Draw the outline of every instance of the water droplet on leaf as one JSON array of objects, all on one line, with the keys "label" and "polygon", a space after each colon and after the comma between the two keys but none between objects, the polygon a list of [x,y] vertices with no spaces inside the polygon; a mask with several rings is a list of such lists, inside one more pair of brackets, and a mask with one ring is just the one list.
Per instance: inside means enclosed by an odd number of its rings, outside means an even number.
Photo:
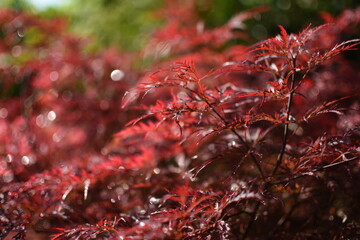
[{"label": "water droplet on leaf", "polygon": [[6,159],[8,163],[11,163],[13,160],[13,156],[11,154],[7,154]]},{"label": "water droplet on leaf", "polygon": [[90,179],[86,179],[84,182],[84,200],[86,200],[88,195],[88,191],[90,183]]},{"label": "water droplet on leaf", "polygon": [[160,199],[153,197],[151,197],[149,201],[151,205],[152,204],[155,205],[155,204],[159,204],[160,203]]}]

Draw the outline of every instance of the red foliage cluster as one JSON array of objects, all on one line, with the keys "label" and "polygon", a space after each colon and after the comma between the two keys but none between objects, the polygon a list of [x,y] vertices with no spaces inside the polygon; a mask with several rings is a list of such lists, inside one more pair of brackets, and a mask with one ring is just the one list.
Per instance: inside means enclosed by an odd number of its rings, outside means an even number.
[{"label": "red foliage cluster", "polygon": [[314,28],[310,26],[297,34],[289,34],[281,26],[279,35],[261,42],[249,48],[241,45],[227,45],[228,41],[246,35],[241,29],[245,20],[265,9],[259,8],[235,16],[225,26],[212,30],[204,30],[190,3],[171,11],[173,4],[167,7],[168,24],[158,32],[145,50],[145,55],[157,58],[153,73],[143,76],[133,88],[124,93],[141,74],[130,68],[133,57],[109,49],[102,54],[90,54],[83,50],[84,41],[62,33],[65,27],[53,28],[53,21],[4,10],[0,10],[0,75],[1,81],[0,98],[0,238],[24,239],[28,237],[60,239],[354,239],[360,235],[360,193],[357,184],[360,179],[360,151],[359,80],[358,60],[354,54],[342,53],[356,48],[360,40],[347,40],[360,26],[360,9],[346,11],[336,18],[324,15],[329,24]]}]

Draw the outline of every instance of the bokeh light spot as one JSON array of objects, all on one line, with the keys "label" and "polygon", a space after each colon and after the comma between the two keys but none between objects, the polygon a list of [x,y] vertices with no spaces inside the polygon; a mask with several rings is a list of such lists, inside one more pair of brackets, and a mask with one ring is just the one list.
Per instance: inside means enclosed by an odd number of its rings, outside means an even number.
[{"label": "bokeh light spot", "polygon": [[116,69],[112,71],[110,75],[111,79],[114,81],[121,81],[124,77],[125,75],[123,71],[118,69]]}]

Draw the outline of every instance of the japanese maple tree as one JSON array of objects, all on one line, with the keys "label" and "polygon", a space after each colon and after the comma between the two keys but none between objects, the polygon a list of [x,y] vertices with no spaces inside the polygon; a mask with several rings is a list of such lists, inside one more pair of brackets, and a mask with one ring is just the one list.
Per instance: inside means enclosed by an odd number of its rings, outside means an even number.
[{"label": "japanese maple tree", "polygon": [[[248,36],[243,29],[244,21],[266,10],[263,6],[240,13],[223,26],[206,30],[190,1],[180,5],[169,2],[163,15],[167,23],[155,33],[142,55],[154,59],[147,72],[130,67],[139,55],[126,54],[110,49],[101,54],[93,54],[82,51],[83,40],[62,33],[64,28],[53,28],[53,21],[6,10],[0,11],[1,48],[0,151],[1,157],[0,238],[25,239],[29,237],[60,239],[355,239],[360,236],[360,192],[357,184],[360,179],[359,61],[356,48],[360,40],[351,38],[359,28],[360,9],[346,11],[337,17],[323,14],[326,24],[318,27],[308,26],[296,34],[290,34],[280,25],[278,35],[250,46],[230,43],[235,39],[247,40]],[[40,40],[31,38],[34,31],[41,36]]]}]

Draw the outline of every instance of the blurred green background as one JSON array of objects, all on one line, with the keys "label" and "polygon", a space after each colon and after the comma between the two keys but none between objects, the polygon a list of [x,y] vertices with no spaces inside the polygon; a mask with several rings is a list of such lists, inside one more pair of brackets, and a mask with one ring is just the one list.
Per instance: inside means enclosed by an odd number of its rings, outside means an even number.
[{"label": "blurred green background", "polygon": [[[83,36],[90,36],[93,40],[92,48],[98,50],[110,46],[115,46],[125,51],[135,51],[141,49],[147,42],[151,33],[164,22],[157,16],[156,11],[164,6],[166,0],[93,0],[89,1],[81,0],[69,0],[63,1],[45,0],[3,0],[0,5],[23,11],[29,11],[47,17],[61,16],[69,19],[69,30]],[[249,44],[274,35],[278,33],[278,25],[282,25],[290,32],[296,32],[309,24],[318,25],[322,23],[319,13],[324,12],[336,15],[347,8],[353,9],[360,6],[359,0],[244,0],[195,0],[197,11],[204,22],[206,27],[211,28],[221,25],[231,18],[235,13],[261,5],[269,6],[269,11],[261,14],[259,18],[247,21],[247,25],[251,38]]]}]

